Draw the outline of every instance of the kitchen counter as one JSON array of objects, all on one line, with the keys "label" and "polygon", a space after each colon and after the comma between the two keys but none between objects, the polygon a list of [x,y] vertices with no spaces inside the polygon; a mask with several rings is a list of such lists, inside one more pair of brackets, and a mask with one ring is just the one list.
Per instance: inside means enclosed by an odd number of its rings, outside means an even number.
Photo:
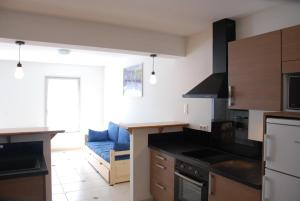
[{"label": "kitchen counter", "polygon": [[[248,159],[248,158],[224,151],[225,148],[218,150],[228,154],[225,154],[216,159],[223,162],[218,162],[211,165],[202,161],[198,161],[190,157],[185,156],[181,153],[185,152],[204,149],[208,147],[214,149],[217,147],[211,147],[206,136],[199,137],[195,138],[190,136],[189,137],[183,136],[184,134],[176,133],[178,134],[169,134],[169,137],[162,136],[162,140],[157,140],[158,138],[157,134],[153,135],[156,140],[149,140],[149,148],[153,149],[158,150],[175,158],[176,159],[182,160],[194,165],[208,167],[210,171],[214,172],[228,178],[244,184],[257,189],[261,189],[262,185],[262,164],[258,160]],[[233,150],[235,151],[240,150],[240,152],[248,152],[247,147],[244,150],[242,145],[236,145],[230,146],[230,151]],[[250,156],[254,155],[251,152]],[[166,138],[169,141],[165,141]]]},{"label": "kitchen counter", "polygon": [[[0,148],[9,144],[18,143],[29,142],[31,143],[36,142],[40,142],[43,144],[40,156],[43,157],[44,161],[40,157],[35,158],[38,155],[21,153],[18,155],[23,157],[25,155],[29,156],[34,159],[30,160],[36,160],[41,165],[40,168],[35,167],[30,169],[26,165],[26,171],[18,169],[18,173],[16,172],[13,173],[13,165],[7,167],[3,167],[3,169],[8,169],[9,173],[3,173],[3,178],[8,177],[22,176],[36,174],[34,175],[41,174],[45,174],[38,176],[31,176],[34,177],[38,177],[43,178],[43,182],[45,187],[45,197],[44,201],[52,201],[51,182],[51,139],[58,133],[65,132],[62,130],[52,130],[48,128],[44,127],[36,127],[32,128],[18,128],[0,129]],[[0,157],[3,161],[5,158],[5,154]],[[9,163],[15,163],[20,164],[17,160]],[[47,173],[45,167],[43,162],[45,162],[46,167],[48,168]],[[25,163],[33,163],[28,161]],[[17,180],[23,178],[16,178]],[[12,178],[8,180],[13,180]],[[26,180],[25,178],[22,179]],[[29,166],[32,167],[32,165]]]},{"label": "kitchen counter", "polygon": [[14,128],[0,129],[0,136],[13,136],[30,135],[38,135],[49,134],[51,137],[52,138],[58,133],[63,133],[66,131],[62,130],[52,130],[46,127],[34,127],[30,128]]},{"label": "kitchen counter", "polygon": [[262,187],[262,164],[256,161],[252,161],[244,159],[233,159],[235,160],[230,160],[222,162],[212,165],[210,171],[212,172],[228,178],[244,184],[254,188],[257,189],[261,189]]},{"label": "kitchen counter", "polygon": [[264,117],[266,118],[269,117],[280,118],[295,119],[300,119],[300,112],[286,112],[282,111],[284,112],[268,112],[264,113]]},{"label": "kitchen counter", "polygon": [[173,132],[182,131],[185,126],[188,126],[188,124],[184,122],[172,121],[168,121],[164,122],[159,122],[137,123],[131,123],[129,124],[121,123],[120,126],[128,130],[130,134],[130,196],[130,200],[134,201],[147,200],[152,198],[150,191],[150,155],[148,147],[148,138],[149,134],[154,133],[159,133],[162,135],[167,132]]},{"label": "kitchen counter", "polygon": [[134,134],[132,131],[132,130],[137,129],[146,129],[157,128],[159,131],[160,134],[162,132],[164,128],[177,127],[187,127],[188,125],[188,123],[173,121],[169,121],[171,122],[157,122],[139,123],[133,123],[129,124],[121,123],[120,126],[128,130],[130,132],[128,133]]}]

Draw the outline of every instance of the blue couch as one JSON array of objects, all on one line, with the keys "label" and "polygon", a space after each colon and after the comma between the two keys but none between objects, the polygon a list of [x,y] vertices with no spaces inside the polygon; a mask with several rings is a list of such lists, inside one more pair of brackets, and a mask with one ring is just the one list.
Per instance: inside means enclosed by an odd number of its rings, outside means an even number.
[{"label": "blue couch", "polygon": [[[87,158],[91,165],[93,165],[100,174],[112,185],[120,182],[129,181],[129,162],[130,156],[129,152],[130,148],[130,139],[129,132],[125,129],[112,122],[109,122],[108,129],[104,131],[97,131],[89,130],[87,137],[86,146],[85,150],[87,151],[88,156]],[[120,178],[116,178],[115,174],[119,177],[120,173],[124,172],[124,168],[126,170],[126,174],[124,173],[124,177]],[[114,171],[118,171],[119,168],[119,172],[112,172]]]}]

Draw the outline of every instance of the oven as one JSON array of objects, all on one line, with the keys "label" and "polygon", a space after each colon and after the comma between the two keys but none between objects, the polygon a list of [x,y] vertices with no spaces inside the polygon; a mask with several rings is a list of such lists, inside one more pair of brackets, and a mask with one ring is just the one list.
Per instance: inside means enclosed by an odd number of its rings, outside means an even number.
[{"label": "oven", "polygon": [[207,179],[208,175],[208,172],[200,169],[189,164],[188,164],[181,162],[176,162],[175,181],[174,201],[207,201],[208,199],[208,183]]}]

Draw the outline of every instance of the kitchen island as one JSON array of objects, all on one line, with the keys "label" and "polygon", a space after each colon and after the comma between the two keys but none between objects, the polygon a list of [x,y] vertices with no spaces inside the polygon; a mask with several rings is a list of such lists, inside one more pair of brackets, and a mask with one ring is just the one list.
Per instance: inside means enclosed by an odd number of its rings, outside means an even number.
[{"label": "kitchen island", "polygon": [[[43,168],[43,172],[49,172],[44,176],[45,182],[45,201],[52,201],[51,182],[51,139],[58,133],[63,133],[65,130],[52,130],[48,128],[44,127],[35,127],[33,128],[18,128],[0,129],[0,144],[2,148],[0,151],[4,150],[8,145],[17,143],[28,142],[41,142],[42,146],[41,150],[45,163],[46,167]],[[18,170],[14,170],[14,174],[9,174],[9,178],[5,179],[11,179],[20,178],[20,176],[24,177],[26,181],[26,176],[32,176],[32,171],[22,172],[22,174],[18,174]],[[25,175],[28,173],[31,175]],[[41,172],[40,170],[36,172]]]},{"label": "kitchen island", "polygon": [[130,133],[130,195],[130,201],[140,201],[151,200],[150,187],[150,154],[148,146],[148,134],[158,133],[173,132],[182,131],[183,127],[187,127],[188,125],[187,123],[179,122],[153,122],[151,123],[144,123],[124,124],[120,124],[120,126],[127,129]]}]

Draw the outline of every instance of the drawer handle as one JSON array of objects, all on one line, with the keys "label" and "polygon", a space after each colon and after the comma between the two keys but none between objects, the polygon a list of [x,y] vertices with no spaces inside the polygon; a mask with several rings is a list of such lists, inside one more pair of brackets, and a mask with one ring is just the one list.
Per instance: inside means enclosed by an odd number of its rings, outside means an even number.
[{"label": "drawer handle", "polygon": [[293,141],[297,144],[300,144],[300,141],[297,140]]},{"label": "drawer handle", "polygon": [[155,166],[161,169],[165,170],[167,168],[162,165],[156,163]]},{"label": "drawer handle", "polygon": [[166,158],[159,155],[156,155],[155,157],[160,160],[165,161],[166,159]]},{"label": "drawer handle", "polygon": [[214,186],[214,178],[215,180],[214,175],[210,174],[209,175],[209,195],[214,195],[215,194],[213,190]]},{"label": "drawer handle", "polygon": [[157,183],[154,185],[158,188],[162,190],[166,190],[166,188],[158,183]]},{"label": "drawer handle", "polygon": [[228,86],[228,106],[230,107],[234,105],[233,96],[233,86]]}]

